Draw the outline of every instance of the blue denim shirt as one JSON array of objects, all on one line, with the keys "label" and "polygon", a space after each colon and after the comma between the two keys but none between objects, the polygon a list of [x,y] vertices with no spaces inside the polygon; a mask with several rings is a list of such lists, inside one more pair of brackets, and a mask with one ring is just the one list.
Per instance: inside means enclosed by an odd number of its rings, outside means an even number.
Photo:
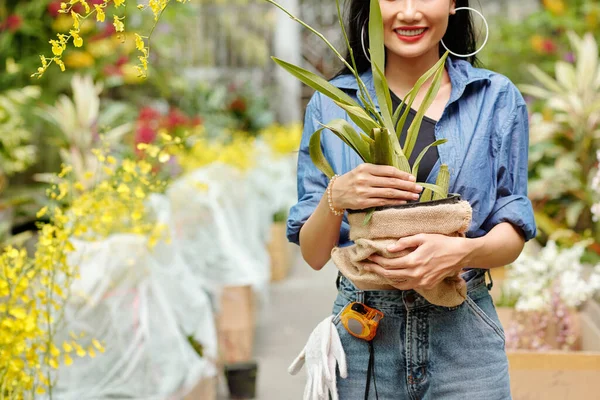
[{"label": "blue denim shirt", "polygon": [[[508,222],[521,229],[527,241],[537,236],[532,204],[527,196],[529,131],[527,107],[521,94],[508,78],[488,70],[475,68],[465,61],[448,58],[446,65],[452,87],[450,99],[435,127],[435,139],[447,138],[448,142],[438,147],[439,159],[429,175],[427,182],[434,183],[441,163],[447,164],[450,172],[450,193],[459,193],[473,208],[472,221],[466,237],[482,237],[500,222]],[[298,203],[291,207],[287,223],[287,236],[289,241],[299,244],[299,230],[314,211],[327,187],[328,179],[311,161],[308,146],[311,134],[324,124],[334,119],[346,119],[358,130],[345,112],[327,97],[317,92],[312,97],[307,107],[302,138],[299,151],[297,177]],[[358,155],[331,132],[326,130],[320,135],[323,152],[336,174],[341,175],[350,171],[363,162]],[[358,86],[353,75],[341,75],[330,82],[357,100]],[[342,247],[350,245],[348,220],[344,215],[338,245]],[[376,98],[371,71],[360,75],[376,103]]]}]

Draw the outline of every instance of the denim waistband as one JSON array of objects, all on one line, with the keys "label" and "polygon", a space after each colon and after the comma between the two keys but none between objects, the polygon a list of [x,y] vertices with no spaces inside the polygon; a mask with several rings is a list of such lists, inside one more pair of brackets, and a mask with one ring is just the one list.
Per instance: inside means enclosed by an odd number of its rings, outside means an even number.
[{"label": "denim waistband", "polygon": [[[406,309],[413,309],[425,307],[437,307],[430,303],[422,296],[414,290],[363,290],[357,289],[349,279],[340,274],[337,282],[339,295],[343,297],[345,301],[349,302],[354,301],[360,302],[385,312],[398,313],[404,313]],[[470,297],[475,300],[482,296],[489,295],[489,290],[492,284],[490,275],[490,284],[486,286],[485,281],[485,275],[488,270],[480,269],[470,269],[462,274],[463,279],[467,282],[467,292]]]}]

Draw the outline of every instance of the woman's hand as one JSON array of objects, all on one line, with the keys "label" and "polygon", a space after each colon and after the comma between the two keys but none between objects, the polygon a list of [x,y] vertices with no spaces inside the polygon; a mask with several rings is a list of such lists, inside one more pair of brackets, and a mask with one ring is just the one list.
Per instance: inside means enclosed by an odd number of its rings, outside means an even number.
[{"label": "woman's hand", "polygon": [[466,266],[470,252],[468,244],[468,239],[460,237],[453,237],[437,234],[420,234],[400,239],[387,250],[391,252],[400,252],[414,247],[413,251],[403,256],[389,259],[375,254],[369,258],[373,264],[366,264],[365,269],[378,274],[394,283],[393,286],[400,290],[419,289],[431,289],[445,278],[454,274]]},{"label": "woman's hand", "polygon": [[351,171],[337,178],[333,184],[332,193],[333,206],[337,209],[346,209],[359,210],[374,207],[403,204],[410,200],[417,200],[423,188],[415,183],[415,177],[392,166],[388,166],[363,163]]}]

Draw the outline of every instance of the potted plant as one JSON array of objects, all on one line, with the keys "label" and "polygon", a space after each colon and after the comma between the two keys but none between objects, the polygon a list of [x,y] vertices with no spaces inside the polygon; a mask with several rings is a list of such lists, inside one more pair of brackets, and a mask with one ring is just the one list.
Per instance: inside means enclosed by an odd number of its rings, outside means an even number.
[{"label": "potted plant", "polygon": [[[273,0],[265,0],[279,8],[322,39],[335,53],[355,76],[359,87],[360,104],[321,77],[299,67],[273,57],[275,62],[304,83],[331,99],[346,112],[359,131],[347,121],[341,119],[330,121],[312,135],[309,146],[311,160],[330,179],[334,172],[321,151],[320,140],[323,130],[328,129],[354,150],[364,162],[395,167],[403,171],[417,175],[421,159],[430,148],[445,143],[446,139],[434,141],[422,151],[411,166],[408,161],[414,149],[422,120],[427,110],[435,98],[439,89],[448,52],[443,55],[438,62],[419,79],[397,109],[393,111],[389,88],[384,74],[385,54],[382,17],[378,0],[371,0],[369,24],[369,49],[376,96],[382,112],[378,112],[366,86],[359,76],[341,15],[339,0],[336,0],[338,17],[349,52],[352,65],[318,32],[294,16]],[[356,243],[350,247],[332,249],[332,258],[341,272],[358,286],[366,285],[370,288],[391,288],[393,283],[380,276],[363,270],[362,265],[371,255],[376,253],[385,257],[398,257],[403,253],[391,254],[385,248],[399,238],[420,233],[436,233],[456,236],[464,234],[470,223],[472,210],[468,202],[461,200],[458,194],[448,195],[449,175],[448,165],[442,165],[437,177],[436,184],[418,183],[425,188],[419,202],[393,207],[381,207],[349,212],[350,238]],[[467,287],[458,275],[447,278],[433,289],[418,289],[419,293],[435,305],[456,306],[464,301]],[[420,89],[431,78],[432,82],[409,128],[403,146],[399,140],[407,116]]]}]

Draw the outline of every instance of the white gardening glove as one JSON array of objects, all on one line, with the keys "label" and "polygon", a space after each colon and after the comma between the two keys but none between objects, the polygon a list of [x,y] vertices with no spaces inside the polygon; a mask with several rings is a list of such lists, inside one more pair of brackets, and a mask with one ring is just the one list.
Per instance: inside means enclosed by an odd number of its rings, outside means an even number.
[{"label": "white gardening glove", "polygon": [[329,400],[329,393],[332,400],[338,400],[338,396],[336,382],[336,364],[339,364],[340,375],[343,379],[347,377],[347,370],[345,354],[336,328],[332,322],[334,316],[330,316],[317,325],[311,334],[304,348],[288,369],[288,372],[293,375],[297,374],[305,363],[306,364],[307,380],[305,388],[303,400]]}]

